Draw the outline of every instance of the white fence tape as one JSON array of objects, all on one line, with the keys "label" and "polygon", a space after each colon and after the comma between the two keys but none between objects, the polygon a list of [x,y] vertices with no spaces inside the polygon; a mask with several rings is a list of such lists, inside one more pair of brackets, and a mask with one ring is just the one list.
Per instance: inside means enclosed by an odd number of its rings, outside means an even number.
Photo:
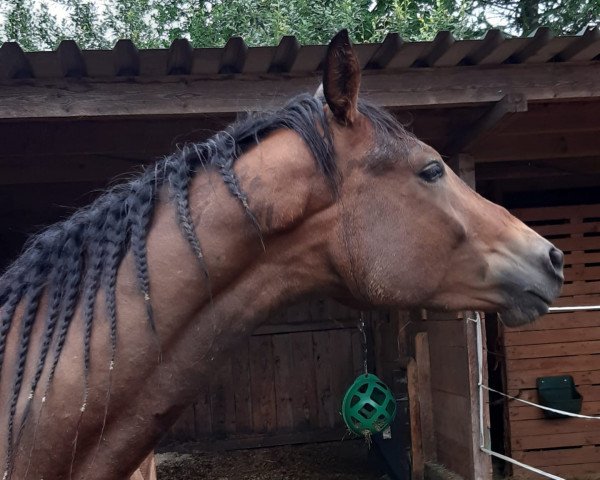
[{"label": "white fence tape", "polygon": [[[491,388],[483,383],[483,342],[482,335],[481,318],[478,312],[475,312],[475,318],[467,318],[467,321],[475,323],[476,327],[477,354],[478,368],[479,404],[480,442],[480,448],[484,453],[525,469],[532,472],[553,480],[566,480],[562,477],[557,476],[521,462],[492,450],[486,446],[486,442],[484,422],[484,410],[483,391],[487,390],[503,396],[512,400],[518,401],[538,408],[571,417],[589,419],[600,420],[600,416],[592,416],[576,414],[543,406],[526,400],[511,396]],[[593,311],[600,310],[600,305],[594,305],[592,306],[551,307],[549,312],[588,311]]]}]

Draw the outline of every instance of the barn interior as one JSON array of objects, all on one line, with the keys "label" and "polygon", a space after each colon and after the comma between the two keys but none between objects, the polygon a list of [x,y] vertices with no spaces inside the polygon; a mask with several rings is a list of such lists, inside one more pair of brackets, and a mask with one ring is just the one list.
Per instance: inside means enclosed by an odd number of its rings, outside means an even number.
[{"label": "barn interior", "polygon": [[[247,48],[242,39],[231,39],[223,49],[193,49],[186,40],[175,41],[169,50],[138,51],[130,41],[119,41],[112,51],[81,51],[74,42],[64,41],[56,51],[25,53],[15,44],[3,44],[0,56],[0,269],[17,256],[28,236],[84,206],[111,185],[124,180],[186,142],[202,141],[234,120],[236,115],[247,110],[277,108],[291,95],[316,89],[325,46],[300,46],[294,37],[287,37],[276,47]],[[366,97],[390,109],[418,137],[436,148],[465,181],[487,198],[517,212],[544,207],[583,208],[587,230],[573,230],[575,236],[590,239],[585,263],[567,265],[567,283],[585,282],[585,293],[575,292],[570,299],[588,305],[600,299],[600,229],[600,32],[594,27],[575,37],[554,37],[544,28],[528,38],[509,38],[494,30],[480,40],[458,41],[443,31],[431,42],[406,42],[391,33],[383,43],[356,46],[364,71],[363,90]],[[346,435],[337,407],[344,389],[362,369],[361,335],[356,326],[360,312],[318,298],[285,311],[260,328],[193,406],[173,428],[166,442],[190,442],[206,450],[247,448],[338,440]],[[414,458],[406,380],[408,359],[413,353],[416,332],[428,331],[435,439],[430,447],[436,460],[466,478],[477,478],[477,468],[490,468],[491,460],[480,461],[469,445],[475,435],[469,425],[457,429],[458,420],[447,420],[446,415],[469,415],[470,399],[466,351],[450,348],[434,354],[445,339],[430,327],[414,326],[415,313],[387,312],[368,313],[370,365],[396,392],[404,417],[397,427],[402,433],[397,448],[402,459]],[[491,396],[491,441],[494,450],[509,454],[519,449],[510,439],[511,419],[506,400]],[[490,314],[487,319],[489,383],[503,389],[507,384],[505,351],[493,350],[504,330]],[[579,382],[590,390],[591,413],[600,403],[600,366],[597,359],[600,347],[594,345],[580,371],[593,372]],[[600,471],[599,437],[586,436],[567,448],[583,448],[598,458],[574,463],[562,473]],[[445,389],[443,375],[464,376]],[[445,372],[447,361],[456,371]],[[450,359],[459,354],[461,364]],[[302,379],[292,378],[300,370]]]}]

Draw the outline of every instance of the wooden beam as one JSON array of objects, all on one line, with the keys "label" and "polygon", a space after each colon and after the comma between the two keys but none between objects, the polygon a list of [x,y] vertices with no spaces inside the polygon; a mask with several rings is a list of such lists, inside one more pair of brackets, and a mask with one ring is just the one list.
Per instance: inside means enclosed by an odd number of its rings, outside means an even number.
[{"label": "wooden beam", "polygon": [[0,48],[0,78],[11,79],[21,79],[33,77],[33,71],[30,63],[20,46],[17,42],[5,42]]},{"label": "wooden beam", "polygon": [[412,462],[411,469],[411,478],[414,480],[423,480],[424,476],[424,456],[422,442],[421,420],[420,407],[420,397],[418,371],[418,367],[416,361],[411,358],[407,367],[407,379],[409,403],[410,426],[411,436],[411,458]]},{"label": "wooden beam", "polygon": [[572,102],[533,104],[528,105],[527,113],[514,116],[509,123],[498,125],[493,133],[511,135],[536,135],[542,133],[562,133],[572,131],[589,131],[593,130],[600,131],[600,101],[590,101],[586,102]]},{"label": "wooden beam", "polygon": [[286,73],[291,71],[300,49],[300,44],[295,36],[283,36],[274,53],[268,69],[268,73]]},{"label": "wooden beam", "polygon": [[499,135],[491,136],[483,143],[479,143],[468,151],[477,158],[477,162],[491,162],[525,160],[550,159],[584,157],[594,157],[600,155],[599,131],[587,131],[577,132],[553,133],[517,136],[513,135]]},{"label": "wooden beam", "polygon": [[116,43],[113,49],[114,68],[116,76],[137,76],[140,72],[140,60],[139,51],[131,40],[120,39]]},{"label": "wooden beam", "polygon": [[87,76],[87,67],[82,53],[77,44],[74,40],[62,40],[57,49],[57,50],[60,61],[63,74],[66,77],[78,78]]},{"label": "wooden beam", "polygon": [[219,74],[237,74],[242,72],[245,64],[248,48],[244,41],[241,37],[231,37],[227,42],[223,50],[223,51],[219,67]]},{"label": "wooden beam", "polygon": [[[284,104],[290,97],[299,93],[314,91],[320,80],[312,73],[286,76],[249,74],[210,76],[187,76],[184,83],[177,77],[94,78],[12,81],[8,80],[0,81],[0,119],[22,118],[103,117],[142,115],[183,115],[213,113],[229,113],[270,108]],[[367,70],[363,73],[362,85],[363,97],[385,107],[400,108],[450,107],[496,103],[509,93],[522,94],[530,101],[552,101],[600,98],[600,61],[581,64],[504,65],[499,67],[461,67],[444,69],[444,75],[437,74],[436,70],[425,68],[391,72]],[[231,61],[226,58],[223,67]]]},{"label": "wooden beam", "polygon": [[449,31],[439,31],[435,38],[431,43],[430,49],[426,52],[415,61],[413,65],[415,67],[432,67],[442,55],[454,44],[455,40],[451,32]]},{"label": "wooden beam", "polygon": [[523,94],[511,94],[506,95],[485,113],[481,118],[474,122],[472,126],[465,131],[463,128],[451,135],[447,145],[443,150],[446,155],[453,155],[468,150],[473,143],[480,141],[492,132],[500,123],[505,122],[516,113],[527,111],[527,100]]},{"label": "wooden beam", "polygon": [[553,37],[551,30],[547,27],[538,27],[532,35],[530,35],[531,39],[523,48],[509,57],[508,62],[511,63],[522,63],[534,55],[546,45]]},{"label": "wooden beam", "polygon": [[506,38],[502,31],[498,29],[491,29],[486,34],[484,38],[475,50],[463,59],[461,63],[463,65],[477,65],[490,54],[497,49],[497,48]]},{"label": "wooden beam", "polygon": [[540,178],[597,175],[600,175],[600,155],[586,158],[538,159],[531,161],[512,161],[488,163],[480,163],[476,165],[476,178],[482,181],[515,179]]},{"label": "wooden beam", "polygon": [[175,118],[121,118],[108,121],[101,119],[62,120],[0,123],[0,134],[2,138],[2,148],[0,152],[0,167],[20,160],[24,169],[29,161],[35,162],[36,158],[53,157],[60,163],[60,156],[68,157],[75,155],[100,155],[151,160],[153,156],[169,154],[180,144],[190,141],[199,141],[204,139],[223,128],[235,118],[233,115],[217,115],[191,116]]},{"label": "wooden beam", "polygon": [[193,63],[193,49],[190,43],[187,39],[174,39],[170,46],[167,59],[167,75],[188,75],[192,71]]},{"label": "wooden beam", "polygon": [[569,47],[556,56],[556,60],[561,61],[572,61],[583,60],[595,57],[598,54],[600,54],[600,29],[596,26],[589,26],[584,28],[583,32],[576,41],[572,43]]},{"label": "wooden beam", "polygon": [[388,33],[383,41],[372,56],[368,61],[365,67],[367,69],[382,69],[386,67],[396,54],[404,42],[398,33]]}]

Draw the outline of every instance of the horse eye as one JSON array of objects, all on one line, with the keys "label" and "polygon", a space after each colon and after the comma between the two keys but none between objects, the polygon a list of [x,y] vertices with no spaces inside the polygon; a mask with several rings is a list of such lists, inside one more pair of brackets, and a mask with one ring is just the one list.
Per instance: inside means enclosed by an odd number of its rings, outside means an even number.
[{"label": "horse eye", "polygon": [[433,183],[440,179],[444,174],[444,168],[440,162],[435,161],[428,164],[424,169],[420,171],[418,175],[424,180],[430,183]]}]

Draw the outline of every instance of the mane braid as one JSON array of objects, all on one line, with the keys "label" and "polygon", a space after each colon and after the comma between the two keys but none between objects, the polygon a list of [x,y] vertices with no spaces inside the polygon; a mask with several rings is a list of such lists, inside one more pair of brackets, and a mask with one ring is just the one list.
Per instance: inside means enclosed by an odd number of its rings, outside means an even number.
[{"label": "mane braid", "polygon": [[[15,370],[9,404],[7,473],[9,478],[12,452],[16,451],[13,439],[15,414],[27,365],[35,357],[33,375],[29,382],[28,397],[21,419],[17,443],[30,411],[31,400],[38,392],[38,387],[45,368],[49,368],[42,400],[42,406],[53,380],[77,305],[82,301],[83,333],[83,409],[87,400],[91,342],[97,293],[103,289],[108,320],[111,355],[105,410],[106,416],[110,399],[112,373],[116,356],[118,316],[116,298],[117,273],[126,254],[132,252],[139,292],[146,304],[147,323],[151,334],[156,336],[156,320],[152,309],[147,249],[147,238],[159,194],[165,190],[174,206],[181,231],[202,268],[210,294],[209,274],[193,220],[189,200],[190,182],[200,172],[212,169],[217,171],[231,194],[240,204],[260,235],[258,224],[234,170],[235,160],[279,128],[294,131],[302,138],[315,160],[316,166],[324,175],[336,194],[338,178],[332,139],[321,100],[305,94],[296,97],[278,111],[246,114],[226,129],[204,142],[187,144],[128,182],[112,188],[87,207],[28,240],[21,256],[0,276],[0,381],[5,361],[6,342],[10,331],[18,328],[17,357],[13,359]],[[406,134],[392,116],[375,107],[360,102],[359,110],[373,121],[376,131]],[[35,355],[29,355],[31,335],[42,303],[47,303],[47,312],[39,321],[44,322],[39,339],[39,348]],[[24,308],[18,319],[15,314],[20,303]],[[49,353],[52,347],[53,353],[51,361]]]}]

